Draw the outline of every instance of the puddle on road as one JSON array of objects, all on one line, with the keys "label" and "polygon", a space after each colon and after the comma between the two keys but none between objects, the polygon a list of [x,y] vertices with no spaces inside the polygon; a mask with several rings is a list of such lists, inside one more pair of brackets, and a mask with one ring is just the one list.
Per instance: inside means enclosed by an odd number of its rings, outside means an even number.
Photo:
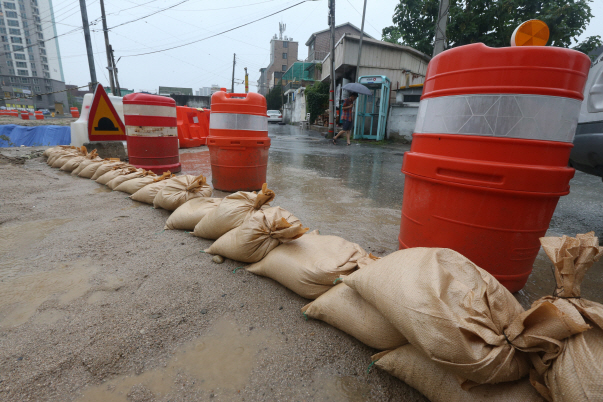
[{"label": "puddle on road", "polygon": [[201,174],[208,178],[208,182],[210,182],[211,174],[211,170],[210,157],[209,152],[205,151],[204,152],[186,153],[180,153],[180,162],[182,166],[182,172],[188,174],[199,175]]},{"label": "puddle on road", "polygon": [[4,328],[18,326],[28,321],[42,303],[52,298],[57,298],[60,304],[66,304],[84,295],[90,289],[89,278],[96,269],[91,267],[89,260],[83,260],[69,264],[61,264],[53,270],[24,275],[0,282],[0,327]]},{"label": "puddle on road", "polygon": [[57,228],[71,221],[71,219],[54,219],[50,220],[28,222],[17,226],[5,227],[0,228],[0,280],[5,281],[15,276],[25,265],[29,265],[33,262],[44,257],[38,254],[30,257],[26,257],[30,247],[42,240]]},{"label": "puddle on road", "polygon": [[215,324],[207,335],[197,339],[179,348],[165,367],[149,370],[139,375],[121,376],[108,381],[101,385],[89,387],[83,391],[79,401],[84,402],[102,402],[106,401],[125,402],[129,400],[128,394],[142,390],[156,398],[163,398],[186,380],[187,388],[194,390],[219,390],[221,396],[235,394],[247,384],[252,370],[255,365],[256,355],[262,345],[273,343],[277,340],[269,332],[256,329],[250,332],[243,332],[233,322],[223,319]]}]

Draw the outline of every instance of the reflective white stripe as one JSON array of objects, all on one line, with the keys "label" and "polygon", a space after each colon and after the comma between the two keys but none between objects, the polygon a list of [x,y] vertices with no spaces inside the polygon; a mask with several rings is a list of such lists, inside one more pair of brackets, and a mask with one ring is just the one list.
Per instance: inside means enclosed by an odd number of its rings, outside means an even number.
[{"label": "reflective white stripe", "polygon": [[450,96],[421,100],[414,133],[458,134],[490,136],[568,142],[572,142],[575,134],[581,104],[578,100],[560,97],[537,95],[508,94],[502,95],[494,94],[490,95],[474,95]]},{"label": "reflective white stripe", "polygon": [[257,131],[268,131],[268,120],[267,116],[263,116],[243,114],[219,113],[211,113],[210,120],[210,129],[246,130]]},{"label": "reflective white stripe", "polygon": [[128,104],[124,104],[124,115],[138,115],[147,116],[170,117],[176,117],[177,115],[176,107],[165,106],[149,105]]},{"label": "reflective white stripe", "polygon": [[177,127],[157,127],[147,126],[143,127],[135,126],[125,126],[126,130],[126,135],[129,136],[154,137],[170,137],[178,135],[177,131]]}]

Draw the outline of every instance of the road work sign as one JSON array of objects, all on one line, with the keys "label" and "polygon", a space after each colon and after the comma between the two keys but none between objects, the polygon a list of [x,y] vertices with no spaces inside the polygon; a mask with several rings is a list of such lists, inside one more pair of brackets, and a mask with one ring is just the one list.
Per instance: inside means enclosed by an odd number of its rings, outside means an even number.
[{"label": "road work sign", "polygon": [[94,93],[94,97],[92,103],[88,120],[88,133],[89,141],[126,141],[125,129],[123,121],[120,118],[107,94],[102,86],[98,84]]}]

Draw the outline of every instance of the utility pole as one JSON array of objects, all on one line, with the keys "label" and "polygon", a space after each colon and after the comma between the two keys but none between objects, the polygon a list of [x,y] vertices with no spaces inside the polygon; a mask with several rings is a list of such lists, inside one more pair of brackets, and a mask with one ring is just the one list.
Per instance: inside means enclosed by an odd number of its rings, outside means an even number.
[{"label": "utility pole", "polygon": [[359,43],[359,46],[357,63],[356,68],[357,66],[356,73],[356,82],[359,82],[360,72],[359,67],[360,69],[361,53],[362,49],[363,35],[365,19],[367,0],[364,0],[364,4],[362,17],[361,28]]},{"label": "utility pole", "polygon": [[235,73],[236,57],[236,52],[233,56],[233,65],[232,78],[231,89],[231,93],[234,93],[234,77]]},{"label": "utility pole", "polygon": [[113,94],[116,96],[121,97],[121,90],[120,85],[118,79],[118,71],[117,66],[115,60],[114,53],[111,45],[109,45],[109,49],[111,54],[111,59],[113,67],[113,71],[115,80],[116,92]]},{"label": "utility pole", "polygon": [[90,90],[93,91],[95,90],[97,82],[92,48],[89,29],[89,24],[88,20],[86,7],[85,0],[80,0],[80,6],[84,33],[86,46],[91,79],[90,86]]},{"label": "utility pole", "polygon": [[104,0],[100,0],[101,15],[104,35],[105,44],[106,48],[107,60],[108,67],[107,68],[109,71],[109,77],[111,92],[115,97],[116,95],[115,84],[114,80],[113,71],[113,67],[112,58],[109,41],[107,24],[106,21],[105,9],[104,4]]},{"label": "utility pole", "polygon": [[440,0],[439,10],[438,15],[438,19],[436,25],[435,37],[434,44],[434,49],[432,57],[434,57],[438,54],[444,51],[446,46],[446,29],[447,21],[449,10],[449,0]]},{"label": "utility pole", "polygon": [[247,67],[244,68],[245,72],[245,93],[248,93],[249,89],[248,78]]},{"label": "utility pole", "polygon": [[335,120],[335,104],[334,100],[335,88],[335,81],[334,60],[335,54],[334,50],[335,46],[335,0],[329,0],[329,21],[331,37],[330,56],[330,71],[331,85],[329,97],[329,123],[328,132],[330,135],[329,139],[334,137]]}]

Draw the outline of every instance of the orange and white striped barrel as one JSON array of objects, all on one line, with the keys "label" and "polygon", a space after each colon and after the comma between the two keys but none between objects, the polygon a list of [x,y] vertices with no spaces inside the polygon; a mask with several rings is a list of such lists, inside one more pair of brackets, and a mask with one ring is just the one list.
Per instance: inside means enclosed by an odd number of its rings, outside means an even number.
[{"label": "orange and white striped barrel", "polygon": [[181,168],[178,145],[177,118],[176,104],[174,99],[161,96],[139,93],[127,94],[123,99],[124,115],[129,163],[135,166],[161,174],[166,171],[179,172]]},{"label": "orange and white striped barrel", "polygon": [[70,110],[71,116],[74,118],[79,118],[80,116],[80,114],[77,108],[78,107],[71,107]]},{"label": "orange and white striped barrel", "polygon": [[38,120],[42,120],[44,119],[44,115],[42,111],[37,111],[33,114],[35,114],[35,119]]},{"label": "orange and white striped barrel", "polygon": [[30,120],[30,116],[28,112],[21,112],[20,116],[22,120]]}]

